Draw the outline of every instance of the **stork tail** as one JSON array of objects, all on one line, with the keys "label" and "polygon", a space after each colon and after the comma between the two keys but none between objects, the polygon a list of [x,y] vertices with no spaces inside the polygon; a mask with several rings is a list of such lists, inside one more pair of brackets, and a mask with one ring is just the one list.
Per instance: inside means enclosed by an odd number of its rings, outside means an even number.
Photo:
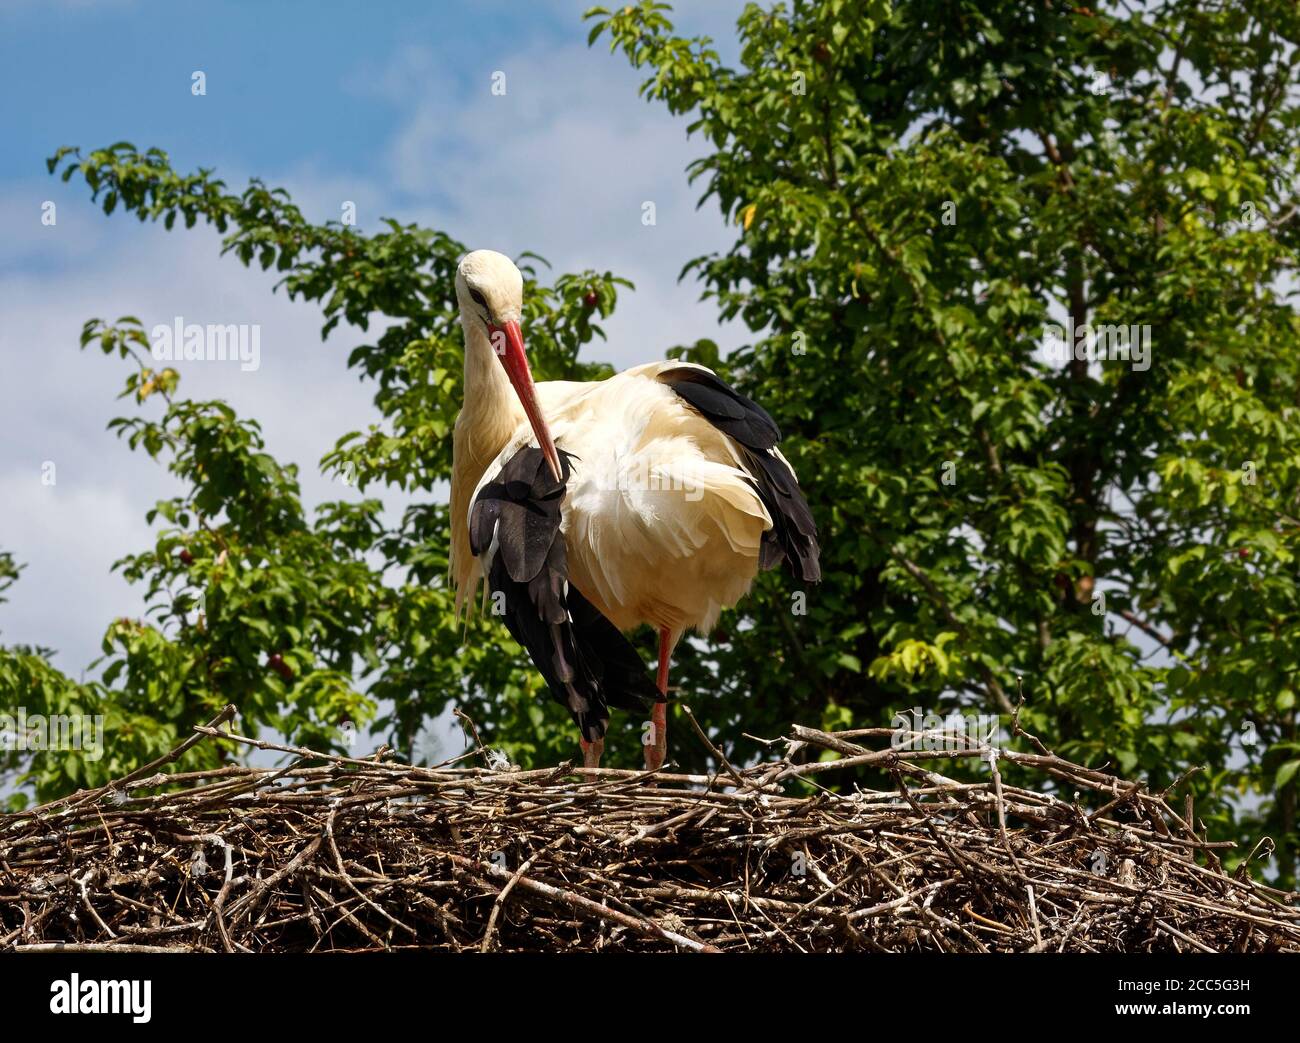
[{"label": "stork tail", "polygon": [[770,569],[787,559],[795,577],[811,583],[821,579],[817,533],[812,514],[791,468],[775,447],[782,440],[779,426],[763,408],[731,387],[704,367],[684,366],[662,370],[657,377],[719,430],[730,437],[737,446],[760,498],[774,525],[763,534],[759,562],[762,569]]}]

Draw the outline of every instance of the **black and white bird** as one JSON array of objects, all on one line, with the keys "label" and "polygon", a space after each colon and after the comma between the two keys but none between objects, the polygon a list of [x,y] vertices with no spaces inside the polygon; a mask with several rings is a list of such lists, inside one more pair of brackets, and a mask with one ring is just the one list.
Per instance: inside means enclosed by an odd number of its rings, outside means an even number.
[{"label": "black and white bird", "polygon": [[[554,698],[569,709],[580,730],[585,766],[599,767],[610,707],[651,714],[644,763],[654,770],[664,763],[669,662],[676,643],[688,628],[707,633],[722,612],[746,594],[759,570],[787,562],[796,579],[813,583],[821,577],[815,523],[791,467],[777,448],[781,433],[769,414],[705,367],[673,360],[641,365],[600,382],[533,382],[520,327],[523,279],[516,266],[501,253],[480,249],[465,256],[457,269],[456,288],[465,338],[464,406],[455,423],[451,493],[451,571],[459,607],[473,606],[482,579],[504,609],[505,622],[544,677]],[[660,634],[656,683],[624,634],[645,623]]]}]

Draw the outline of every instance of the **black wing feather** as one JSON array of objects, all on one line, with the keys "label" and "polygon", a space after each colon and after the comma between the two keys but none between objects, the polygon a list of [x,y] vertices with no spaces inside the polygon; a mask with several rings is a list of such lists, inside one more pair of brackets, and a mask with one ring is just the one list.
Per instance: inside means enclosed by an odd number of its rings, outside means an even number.
[{"label": "black wing feather", "polygon": [[663,700],[638,653],[617,628],[598,612],[567,579],[567,556],[561,530],[561,505],[570,470],[570,455],[561,451],[562,481],[555,480],[539,448],[528,447],[517,452],[475,499],[470,518],[471,550],[481,556],[496,535],[498,546],[486,575],[490,591],[504,593],[505,624],[542,674],[554,699],[569,710],[587,741],[604,737],[610,706],[643,713],[652,702]]},{"label": "black wing feather", "polygon": [[714,426],[745,446],[758,450],[769,450],[781,441],[781,432],[773,418],[759,405],[733,389],[712,372],[688,367],[680,367],[661,372],[659,378],[706,417]]},{"label": "black wing feather", "polygon": [[792,471],[772,450],[781,441],[781,432],[775,421],[761,406],[733,389],[712,372],[691,367],[680,367],[663,370],[658,377],[713,425],[737,443],[760,498],[773,520],[773,528],[764,533],[760,554],[760,568],[769,569],[787,559],[795,576],[809,582],[820,581],[819,547],[814,519]]}]

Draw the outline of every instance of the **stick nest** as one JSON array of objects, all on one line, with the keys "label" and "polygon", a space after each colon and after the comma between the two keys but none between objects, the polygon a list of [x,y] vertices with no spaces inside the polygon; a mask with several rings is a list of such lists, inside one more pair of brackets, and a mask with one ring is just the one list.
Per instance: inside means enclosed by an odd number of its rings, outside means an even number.
[{"label": "stick nest", "polygon": [[[584,769],[518,770],[483,748],[432,769],[335,756],[248,739],[221,728],[234,714],[231,707],[176,750],[121,781],[0,819],[0,950],[358,951],[392,949],[543,951],[1300,951],[1298,898],[1247,878],[1248,858],[1231,876],[1198,829],[1189,804],[1178,815],[1160,792],[1054,756],[1036,741],[1034,754],[971,745],[949,750],[891,749],[886,728],[834,733],[795,727],[776,761],[738,770],[713,746],[717,776]],[[239,743],[292,754],[283,768],[231,765],[202,773],[161,773],[197,742]],[[981,760],[981,782],[955,782],[941,770],[966,757]],[[851,771],[869,765],[884,772],[890,789],[854,788]],[[1010,767],[1039,788],[1003,784]]]}]

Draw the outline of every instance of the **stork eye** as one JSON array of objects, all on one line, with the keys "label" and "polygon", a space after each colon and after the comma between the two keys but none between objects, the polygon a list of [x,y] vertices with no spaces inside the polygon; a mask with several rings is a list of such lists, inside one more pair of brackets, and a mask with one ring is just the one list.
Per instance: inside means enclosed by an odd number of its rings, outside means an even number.
[{"label": "stork eye", "polygon": [[470,287],[469,293],[473,301],[485,308],[488,306],[483,295],[479,290]]}]

